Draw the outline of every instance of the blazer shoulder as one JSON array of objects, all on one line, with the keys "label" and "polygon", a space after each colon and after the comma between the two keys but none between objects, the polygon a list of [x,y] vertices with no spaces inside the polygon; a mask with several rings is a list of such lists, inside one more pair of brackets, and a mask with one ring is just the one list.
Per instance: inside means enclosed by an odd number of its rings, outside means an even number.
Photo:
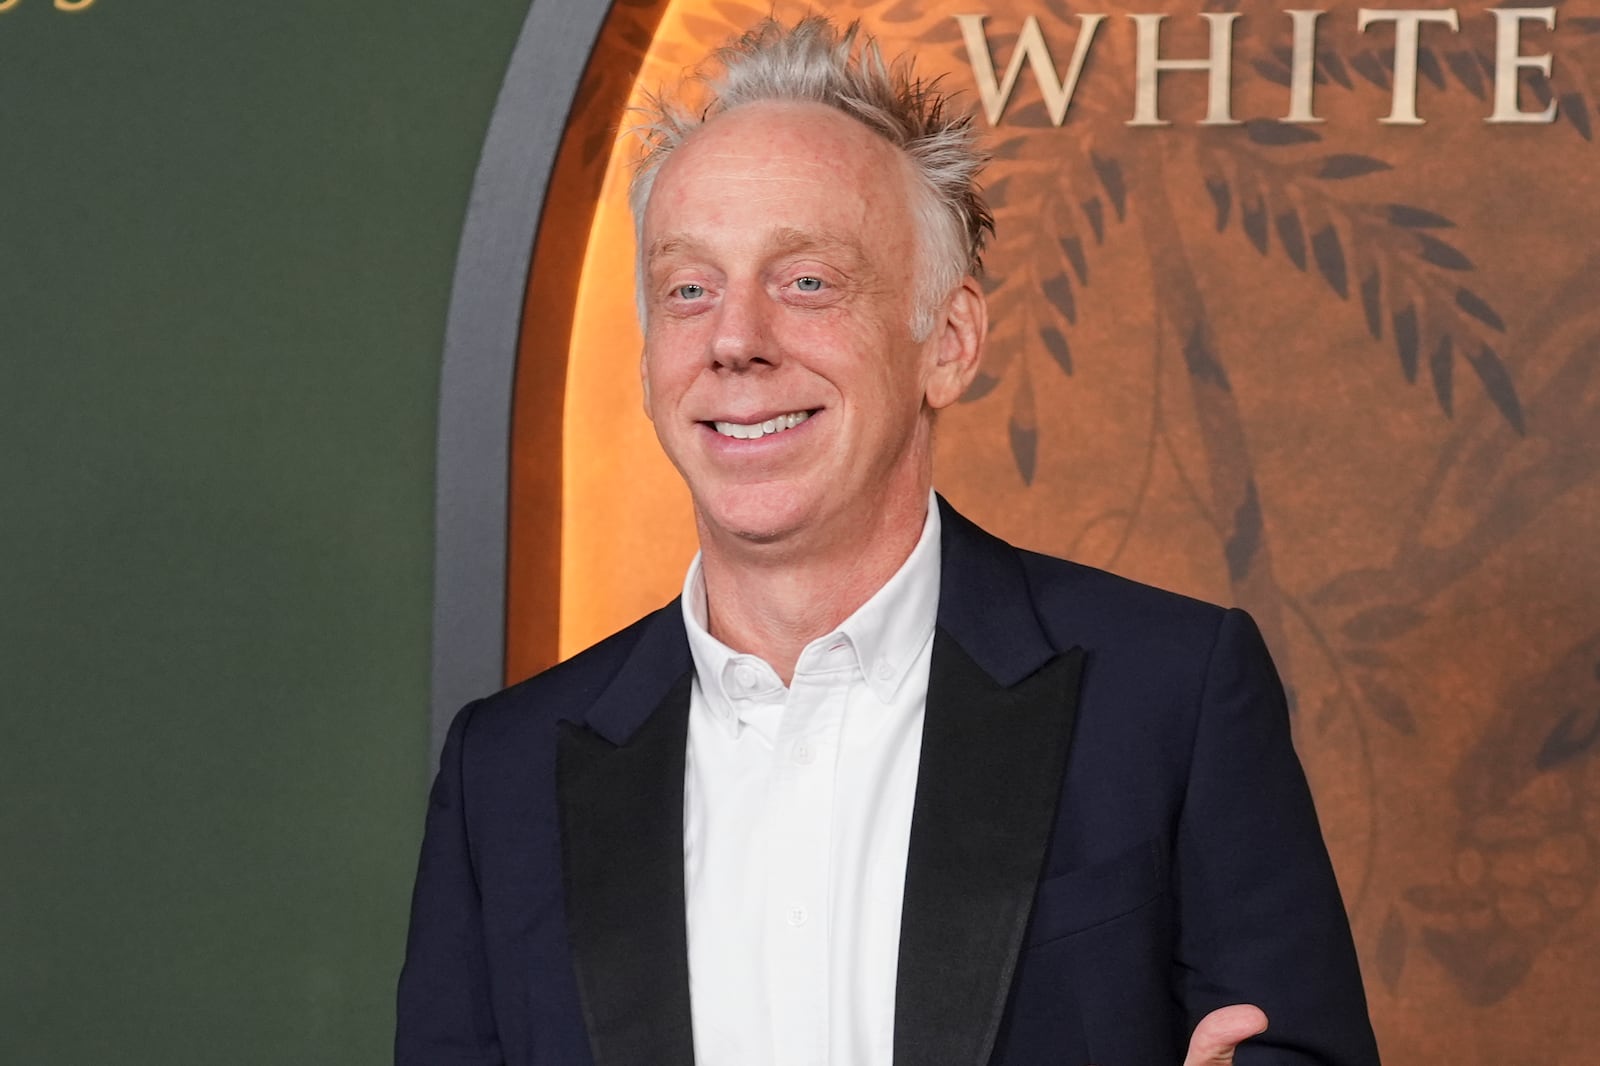
[{"label": "blazer shoulder", "polygon": [[469,716],[473,746],[510,741],[531,731],[550,735],[557,720],[582,722],[589,710],[623,671],[647,637],[661,626],[674,624],[679,607],[675,600],[571,657],[535,675],[466,706],[458,714],[464,718]]},{"label": "blazer shoulder", "polygon": [[1142,670],[1157,662],[1171,679],[1201,686],[1230,630],[1229,618],[1246,632],[1257,632],[1247,611],[1208,602],[1086,565],[1022,550],[1022,563],[1034,600],[1034,611],[1057,647],[1081,647],[1105,667],[1116,663]]},{"label": "blazer shoulder", "polygon": [[1111,644],[1168,655],[1181,651],[1189,655],[1206,655],[1217,638],[1229,608],[1079,563],[1022,549],[1018,550],[1040,620],[1061,640],[1090,647]]}]

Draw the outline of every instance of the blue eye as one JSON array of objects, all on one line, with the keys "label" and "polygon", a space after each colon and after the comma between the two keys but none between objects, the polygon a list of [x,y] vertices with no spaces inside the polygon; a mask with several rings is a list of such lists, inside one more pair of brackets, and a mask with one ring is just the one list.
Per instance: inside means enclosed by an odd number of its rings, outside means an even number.
[{"label": "blue eye", "polygon": [[795,287],[802,292],[812,293],[820,291],[823,287],[823,282],[818,278],[810,276],[805,276],[796,280]]},{"label": "blue eye", "polygon": [[692,283],[679,286],[674,290],[674,294],[683,299],[693,300],[701,297],[706,293],[702,285]]}]

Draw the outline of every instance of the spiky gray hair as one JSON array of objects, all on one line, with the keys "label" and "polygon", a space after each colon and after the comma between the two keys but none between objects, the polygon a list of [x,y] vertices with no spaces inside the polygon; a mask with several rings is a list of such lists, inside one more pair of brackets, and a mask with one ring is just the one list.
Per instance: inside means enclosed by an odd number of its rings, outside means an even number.
[{"label": "spiky gray hair", "polygon": [[[915,206],[922,256],[911,327],[919,339],[931,332],[937,307],[967,274],[980,275],[987,234],[993,234],[993,219],[976,179],[987,160],[969,112],[952,108],[934,80],[915,77],[909,56],[887,64],[876,41],[854,21],[842,30],[824,16],[811,15],[788,27],[769,17],[712,54],[708,62],[720,69],[695,73],[671,99],[663,94],[647,96],[634,132],[644,143],[644,152],[630,185],[629,201],[640,242],[637,266],[643,280],[643,220],[656,176],[668,157],[706,122],[737,107],[758,102],[810,101],[830,106],[866,125],[906,155],[922,193]],[[700,95],[700,105],[692,110],[683,100],[688,95]],[[640,323],[646,313],[640,284]]]}]

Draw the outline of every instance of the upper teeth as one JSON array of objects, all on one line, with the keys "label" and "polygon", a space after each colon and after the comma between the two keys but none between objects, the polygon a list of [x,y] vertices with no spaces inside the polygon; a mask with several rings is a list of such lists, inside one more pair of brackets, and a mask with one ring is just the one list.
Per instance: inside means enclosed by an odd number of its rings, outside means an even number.
[{"label": "upper teeth", "polygon": [[740,439],[758,439],[764,436],[792,428],[810,417],[810,411],[799,411],[777,416],[759,423],[745,424],[717,421],[712,424],[719,434]]}]

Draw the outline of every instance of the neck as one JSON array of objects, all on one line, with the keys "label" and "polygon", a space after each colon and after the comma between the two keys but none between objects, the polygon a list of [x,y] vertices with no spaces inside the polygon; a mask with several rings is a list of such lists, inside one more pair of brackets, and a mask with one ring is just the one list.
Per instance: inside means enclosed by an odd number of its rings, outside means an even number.
[{"label": "neck", "polygon": [[702,570],[707,594],[708,632],[735,651],[756,655],[769,663],[787,685],[791,681],[797,660],[807,644],[833,630],[876,593],[899,570],[918,542],[927,516],[928,490],[924,485],[919,494],[876,510],[850,537],[825,550],[752,551],[732,550],[702,536]]}]

